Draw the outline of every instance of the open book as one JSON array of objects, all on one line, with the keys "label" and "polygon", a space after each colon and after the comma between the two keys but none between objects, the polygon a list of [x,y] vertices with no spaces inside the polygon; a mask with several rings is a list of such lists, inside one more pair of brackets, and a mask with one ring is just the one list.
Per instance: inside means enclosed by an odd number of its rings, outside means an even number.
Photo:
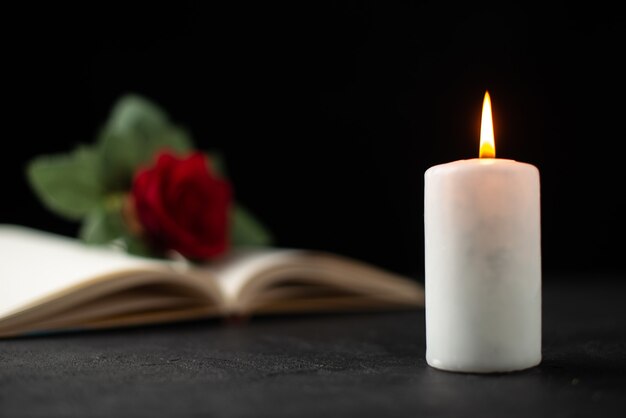
[{"label": "open book", "polygon": [[326,253],[285,249],[266,249],[234,252],[221,260],[202,267],[183,262],[150,259],[132,256],[115,249],[89,246],[70,238],[13,225],[0,225],[0,337],[54,331],[124,326],[217,316],[283,313],[410,308],[423,306],[423,287],[416,282],[355,260]]}]

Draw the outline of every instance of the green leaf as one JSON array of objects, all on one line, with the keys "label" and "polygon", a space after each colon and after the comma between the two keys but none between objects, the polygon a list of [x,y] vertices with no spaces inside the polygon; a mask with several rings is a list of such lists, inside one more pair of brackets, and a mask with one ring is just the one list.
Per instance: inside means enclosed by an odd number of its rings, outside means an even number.
[{"label": "green leaf", "polygon": [[216,151],[211,151],[206,154],[208,160],[209,160],[212,171],[216,173],[223,178],[227,178],[226,168],[222,154]]},{"label": "green leaf", "polygon": [[121,214],[117,213],[109,212],[103,208],[96,208],[89,213],[85,218],[79,232],[80,239],[89,244],[105,244],[121,237],[124,231],[123,221],[121,218]]},{"label": "green leaf", "polygon": [[100,205],[92,209],[84,219],[79,234],[80,238],[85,242],[91,244],[104,244],[120,238],[126,233],[126,226],[123,217],[122,208],[124,195],[110,195],[105,199],[101,199]]},{"label": "green leaf", "polygon": [[150,163],[153,159],[156,152],[162,149],[168,149],[176,153],[188,153],[193,147],[190,136],[184,129],[171,123],[165,112],[156,105],[146,99],[136,95],[128,95],[121,98],[114,107],[107,123],[101,132],[98,140],[102,157],[101,161],[104,177],[105,186],[107,191],[115,191],[126,190],[130,187],[134,173],[139,166]]},{"label": "green leaf", "polygon": [[48,208],[59,215],[71,220],[79,220],[97,206],[101,198],[102,192],[102,187],[98,163],[99,158],[96,149],[89,147],[84,146],[77,148],[72,154],[45,156],[37,157],[27,165],[27,177],[36,194]]},{"label": "green leaf", "polygon": [[272,237],[266,228],[257,221],[249,211],[239,205],[235,205],[231,215],[231,242],[233,246],[267,246],[272,244]]},{"label": "green leaf", "polygon": [[123,238],[123,241],[126,251],[131,254],[144,257],[158,258],[158,256],[152,248],[143,240],[138,237],[126,234]]},{"label": "green leaf", "polygon": [[124,199],[124,195],[111,195],[105,200],[103,205],[92,210],[84,220],[79,234],[81,239],[88,244],[113,244],[119,247],[125,251],[132,254],[147,257],[155,257],[156,255],[150,246],[140,238],[131,234],[126,225],[123,216],[122,207]]}]

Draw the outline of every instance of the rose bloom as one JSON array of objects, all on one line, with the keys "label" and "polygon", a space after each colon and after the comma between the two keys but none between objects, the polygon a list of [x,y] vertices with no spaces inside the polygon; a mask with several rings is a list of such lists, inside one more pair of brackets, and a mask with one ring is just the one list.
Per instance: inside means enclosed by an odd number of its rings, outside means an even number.
[{"label": "rose bloom", "polygon": [[157,155],[155,164],[151,167],[141,169],[136,172],[133,182],[131,194],[135,214],[142,234],[154,248],[164,251],[173,250],[190,259],[199,260],[211,259],[225,252],[228,248],[229,216],[231,201],[231,189],[229,183],[215,174],[206,155],[197,151],[183,158],[164,150]]}]

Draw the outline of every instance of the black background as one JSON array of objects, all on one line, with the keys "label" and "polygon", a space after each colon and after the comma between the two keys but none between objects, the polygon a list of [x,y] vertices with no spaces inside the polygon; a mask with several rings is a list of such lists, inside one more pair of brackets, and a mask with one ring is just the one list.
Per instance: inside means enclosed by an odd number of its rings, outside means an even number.
[{"label": "black background", "polygon": [[480,112],[485,89],[493,95],[497,156],[536,164],[542,175],[543,266],[549,272],[624,272],[624,154],[624,69],[618,63],[624,56],[624,15],[599,4],[538,6],[468,4],[461,7],[438,1],[393,7],[385,2],[317,4],[202,6],[198,3],[157,6],[106,2],[79,6],[33,5],[14,8],[5,14],[8,26],[4,50],[6,126],[1,174],[5,192],[0,211],[0,222],[24,224],[65,234],[74,234],[77,227],[46,211],[32,194],[23,176],[24,163],[37,154],[68,151],[79,143],[91,142],[115,100],[127,91],[142,94],[161,104],[175,121],[190,128],[198,148],[222,151],[239,201],[253,211],[274,232],[278,246],[324,249],[356,257],[420,279],[423,275],[423,172],[432,165],[477,156]]}]

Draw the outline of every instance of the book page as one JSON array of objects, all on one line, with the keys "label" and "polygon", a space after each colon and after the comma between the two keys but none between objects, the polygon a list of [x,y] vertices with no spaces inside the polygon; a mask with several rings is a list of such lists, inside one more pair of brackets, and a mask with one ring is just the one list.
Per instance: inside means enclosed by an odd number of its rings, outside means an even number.
[{"label": "book page", "polygon": [[321,302],[323,308],[331,299],[345,301],[351,304],[356,300],[375,306],[379,302],[387,306],[395,304],[422,306],[424,294],[422,286],[410,279],[359,261],[333,254],[313,251],[290,249],[262,249],[235,252],[212,268],[213,274],[219,282],[231,310],[237,312],[253,310],[278,300],[289,311],[308,298],[313,299],[318,306]]},{"label": "book page", "polygon": [[115,250],[86,245],[76,240],[23,227],[11,225],[0,225],[0,319],[13,312],[52,295],[97,279],[104,276],[129,270],[163,271],[164,263],[132,256]]},{"label": "book page", "polygon": [[263,272],[274,266],[287,264],[295,257],[293,256],[301,251],[288,249],[244,249],[235,251],[209,268],[212,275],[216,277],[218,283],[222,291],[227,304],[232,304],[238,299],[241,289],[250,281],[255,279]]}]

